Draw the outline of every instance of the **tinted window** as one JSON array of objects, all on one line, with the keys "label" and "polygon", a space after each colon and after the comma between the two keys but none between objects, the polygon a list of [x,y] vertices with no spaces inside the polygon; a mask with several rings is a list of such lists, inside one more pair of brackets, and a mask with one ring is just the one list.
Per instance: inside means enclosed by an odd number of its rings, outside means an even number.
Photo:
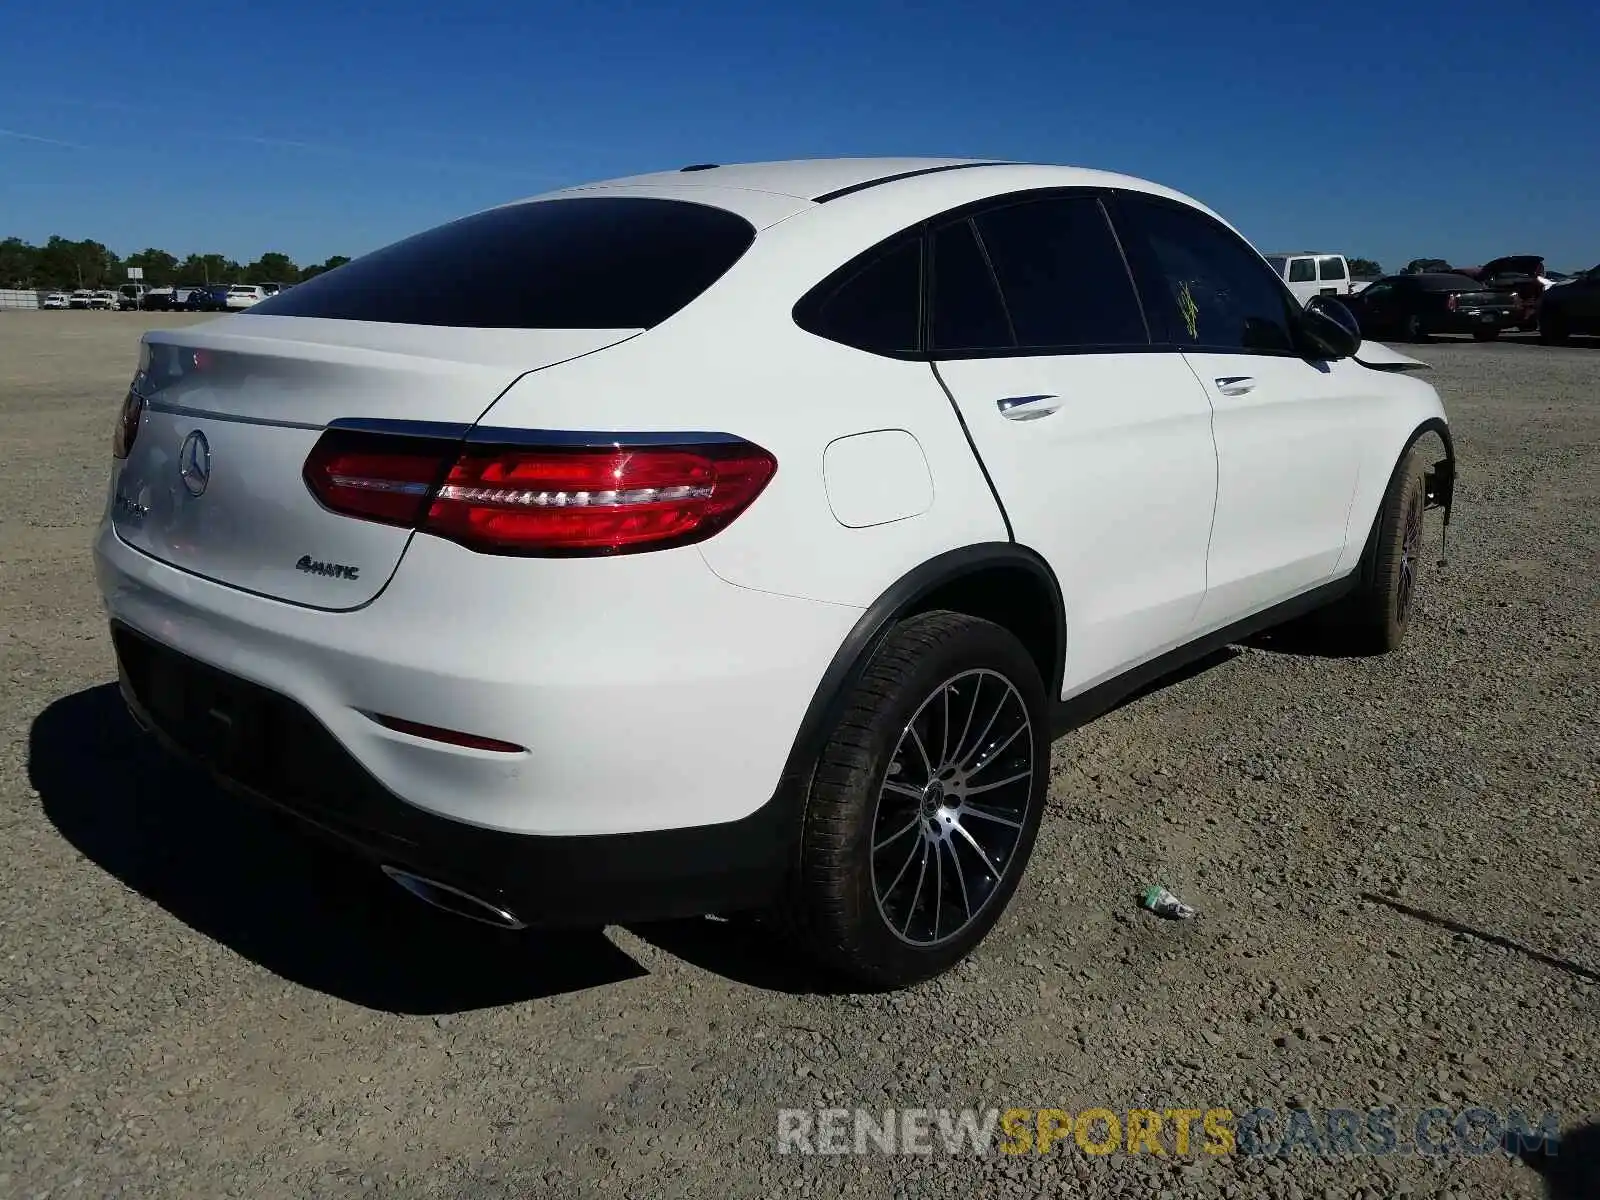
[{"label": "tinted window", "polygon": [[996,275],[1019,347],[1038,347],[1145,345],[1149,340],[1138,300],[1121,253],[1098,201],[1089,195],[1028,201],[985,213],[975,223]]},{"label": "tinted window", "polygon": [[408,238],[321,275],[257,304],[254,313],[445,326],[496,328],[648,328],[666,319],[708,288],[748,249],[756,234],[751,224],[727,210],[679,201],[632,197],[582,197],[512,205],[483,212]]},{"label": "tinted window", "polygon": [[1170,338],[1174,343],[1226,350],[1293,352],[1289,321],[1292,301],[1283,284],[1243,240],[1215,220],[1192,208],[1130,196],[1124,203],[1143,229],[1148,257],[1144,267],[1155,276],[1144,281],[1147,302],[1161,305]]},{"label": "tinted window", "polygon": [[1310,257],[1291,260],[1288,282],[1312,282],[1316,280],[1315,263]]},{"label": "tinted window", "polygon": [[936,350],[960,350],[1014,347],[1015,341],[992,274],[977,241],[970,222],[964,220],[936,232],[932,242],[932,348]]},{"label": "tinted window", "polygon": [[1286,269],[1288,259],[1283,256],[1267,256],[1266,260],[1275,272],[1282,277]]},{"label": "tinted window", "polygon": [[1346,264],[1342,258],[1334,256],[1320,258],[1319,263],[1320,276],[1322,280],[1342,280],[1347,278]]},{"label": "tinted window", "polygon": [[1416,285],[1423,290],[1433,292],[1464,291],[1477,291],[1483,289],[1484,284],[1468,276],[1453,274],[1429,274],[1415,277]]},{"label": "tinted window", "polygon": [[802,326],[819,335],[861,349],[879,352],[915,352],[920,346],[921,240],[911,239],[863,264],[859,270],[823,297],[801,320]]}]

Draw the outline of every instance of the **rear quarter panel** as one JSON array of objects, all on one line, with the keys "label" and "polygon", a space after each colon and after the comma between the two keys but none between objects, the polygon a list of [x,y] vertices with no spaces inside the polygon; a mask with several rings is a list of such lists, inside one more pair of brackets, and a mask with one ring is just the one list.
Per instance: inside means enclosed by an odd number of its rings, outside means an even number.
[{"label": "rear quarter panel", "polygon": [[[945,550],[1007,537],[1003,519],[951,406],[926,363],[894,360],[839,345],[800,330],[791,317],[794,303],[839,264],[900,227],[889,212],[879,220],[819,223],[812,231],[799,228],[810,212],[765,232],[728,275],[689,307],[652,330],[607,350],[523,376],[483,417],[484,425],[591,431],[696,431],[734,434],[771,450],[780,465],[772,481],[748,511],[699,548],[710,568],[730,584],[864,608],[902,575]],[[839,439],[879,431],[903,431],[915,440],[928,469],[899,507],[910,515],[865,527],[849,527],[835,514],[824,479],[825,452]],[[855,490],[872,483],[858,477]]]}]

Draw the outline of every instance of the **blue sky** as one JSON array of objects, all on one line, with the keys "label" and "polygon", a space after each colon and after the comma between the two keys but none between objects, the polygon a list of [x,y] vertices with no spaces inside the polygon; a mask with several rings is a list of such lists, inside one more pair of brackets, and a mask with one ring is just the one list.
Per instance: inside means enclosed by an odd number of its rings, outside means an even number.
[{"label": "blue sky", "polygon": [[1262,248],[1335,248],[1398,268],[1415,255],[1476,262],[1500,253],[1544,253],[1558,270],[1600,263],[1600,9],[1593,1],[1335,0],[1287,5],[1218,0],[1058,3],[857,0],[849,4],[521,4],[321,4],[317,2],[7,5],[0,63],[0,235],[96,237],[123,254],[151,244],[180,253],[217,251],[245,261],[274,248],[304,262],[362,252],[467,211],[567,183],[705,161],[872,154],[944,154],[1072,163],[1137,173],[1190,192],[1225,214]]}]

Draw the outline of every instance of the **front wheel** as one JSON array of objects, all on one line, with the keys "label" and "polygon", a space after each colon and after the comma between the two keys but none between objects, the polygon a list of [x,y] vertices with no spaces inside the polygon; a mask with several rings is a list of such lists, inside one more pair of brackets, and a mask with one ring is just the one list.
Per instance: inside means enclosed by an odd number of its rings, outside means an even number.
[{"label": "front wheel", "polygon": [[1405,319],[1404,330],[1406,340],[1417,343],[1424,343],[1428,341],[1428,335],[1419,316],[1416,314],[1412,314]]},{"label": "front wheel", "polygon": [[1497,340],[1500,335],[1500,328],[1473,329],[1472,336],[1475,341],[1486,342]]},{"label": "front wheel", "polygon": [[1375,524],[1369,566],[1363,570],[1356,588],[1328,614],[1336,627],[1342,647],[1356,654],[1377,654],[1395,650],[1403,639],[1413,615],[1422,562],[1422,540],[1426,499],[1426,468],[1420,454],[1410,453],[1392,480]]},{"label": "front wheel", "polygon": [[1569,330],[1564,319],[1554,313],[1547,313],[1542,318],[1539,331],[1541,341],[1547,344],[1559,345],[1565,343],[1569,336]]},{"label": "front wheel", "polygon": [[1013,896],[1033,848],[1048,785],[1049,743],[1045,689],[1033,660],[1015,636],[996,624],[963,614],[938,610],[911,618],[899,625],[872,656],[822,752],[806,804],[799,868],[789,887],[785,907],[788,923],[810,954],[826,968],[867,988],[897,988],[934,977],[960,961],[986,937]]}]

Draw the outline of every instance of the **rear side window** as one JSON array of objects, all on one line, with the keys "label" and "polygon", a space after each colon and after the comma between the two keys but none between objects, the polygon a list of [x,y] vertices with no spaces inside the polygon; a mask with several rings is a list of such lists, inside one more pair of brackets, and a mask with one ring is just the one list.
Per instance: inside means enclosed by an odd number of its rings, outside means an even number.
[{"label": "rear side window", "polygon": [[1343,280],[1348,277],[1344,260],[1336,256],[1324,256],[1319,261],[1320,278],[1325,281],[1334,280]]},{"label": "rear side window", "polygon": [[968,220],[962,220],[936,231],[932,240],[932,315],[931,348],[936,351],[953,351],[1013,348],[1015,339],[993,275]]},{"label": "rear side window", "polygon": [[1149,339],[1136,292],[1104,211],[1094,196],[1066,196],[1027,201],[978,215],[975,224],[998,281],[1019,348],[1148,345]]},{"label": "rear side window", "polygon": [[1290,260],[1288,281],[1292,283],[1301,282],[1314,282],[1316,278],[1315,260],[1308,258],[1299,258]]},{"label": "rear side window", "polygon": [[916,352],[920,345],[922,271],[920,238],[911,238],[861,263],[856,271],[831,289],[804,302],[796,318],[801,327],[824,338],[870,352],[891,354]]},{"label": "rear side window", "polygon": [[700,295],[742,256],[755,239],[755,227],[733,212],[697,203],[642,197],[581,197],[511,205],[470,216],[395,243],[259,302],[252,313],[426,325],[486,328],[648,328],[662,322]]}]

